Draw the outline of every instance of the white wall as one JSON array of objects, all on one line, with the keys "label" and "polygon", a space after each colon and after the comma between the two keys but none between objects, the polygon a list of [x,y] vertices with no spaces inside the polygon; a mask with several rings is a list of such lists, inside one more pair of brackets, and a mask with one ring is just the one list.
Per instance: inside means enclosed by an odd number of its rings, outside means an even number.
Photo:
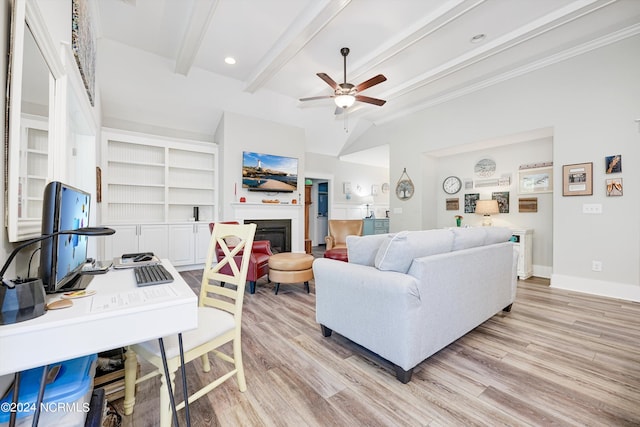
[{"label": "white wall", "polygon": [[[636,119],[640,118],[640,54],[640,36],[630,38],[431,108],[388,124],[380,124],[362,136],[370,146],[390,144],[390,171],[392,187],[405,166],[413,180],[419,179],[417,195],[405,203],[391,197],[391,210],[402,209],[402,213],[392,213],[391,230],[418,228],[434,222],[439,197],[434,188],[439,182],[424,181],[432,164],[425,161],[423,153],[448,147],[457,146],[537,129],[553,128],[553,154],[555,182],[553,201],[553,264],[552,286],[640,301],[640,222],[637,217],[640,210],[640,135]],[[561,165],[593,161],[594,169],[594,196],[562,197]],[[605,193],[604,157],[621,153],[623,160],[624,197],[607,198]],[[581,212],[584,203],[603,204],[603,215],[586,215]],[[602,261],[602,272],[591,271],[592,260]]]}]

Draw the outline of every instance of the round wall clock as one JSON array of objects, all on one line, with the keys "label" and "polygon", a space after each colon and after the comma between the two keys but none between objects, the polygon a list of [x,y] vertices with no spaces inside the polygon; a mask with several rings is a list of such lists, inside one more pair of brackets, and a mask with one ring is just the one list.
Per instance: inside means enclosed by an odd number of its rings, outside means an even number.
[{"label": "round wall clock", "polygon": [[477,162],[474,168],[475,174],[480,177],[490,177],[495,173],[496,169],[496,164],[494,160],[488,159],[482,159]]},{"label": "round wall clock", "polygon": [[401,200],[407,200],[411,198],[415,192],[415,188],[413,183],[406,172],[406,168],[404,168],[403,172],[396,186],[396,196]]},{"label": "round wall clock", "polygon": [[462,184],[461,180],[458,177],[454,176],[450,176],[446,178],[445,178],[443,182],[443,190],[448,194],[455,194],[460,191]]}]

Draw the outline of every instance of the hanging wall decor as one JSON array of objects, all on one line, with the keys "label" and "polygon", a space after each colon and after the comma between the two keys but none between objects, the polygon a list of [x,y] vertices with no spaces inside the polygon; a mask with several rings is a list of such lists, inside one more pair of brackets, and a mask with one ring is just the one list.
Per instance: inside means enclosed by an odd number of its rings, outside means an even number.
[{"label": "hanging wall decor", "polygon": [[412,181],[409,177],[406,171],[406,168],[404,168],[400,178],[396,186],[396,195],[399,199],[404,201],[409,199],[413,196],[415,189],[414,185]]},{"label": "hanging wall decor", "polygon": [[72,0],[72,50],[91,105],[94,106],[95,102],[95,76],[96,44],[95,35],[91,19],[88,0]]}]

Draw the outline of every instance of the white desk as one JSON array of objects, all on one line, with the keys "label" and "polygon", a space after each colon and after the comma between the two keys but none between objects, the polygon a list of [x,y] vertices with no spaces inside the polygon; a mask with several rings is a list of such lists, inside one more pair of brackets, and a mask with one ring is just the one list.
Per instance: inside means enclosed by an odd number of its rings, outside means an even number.
[{"label": "white desk", "polygon": [[[164,265],[174,278],[172,283],[147,287],[137,288],[132,269],[111,270],[103,275],[96,275],[87,290],[96,290],[96,295],[74,300],[73,307],[57,310],[49,310],[43,316],[19,323],[0,326],[0,375],[28,369],[174,334],[197,327],[197,297],[168,260],[163,260]],[[124,306],[96,309],[96,303],[109,298],[136,296],[136,301],[143,291],[151,291],[155,287],[165,287],[166,294]],[[47,295],[48,302],[59,299],[59,294]]]}]

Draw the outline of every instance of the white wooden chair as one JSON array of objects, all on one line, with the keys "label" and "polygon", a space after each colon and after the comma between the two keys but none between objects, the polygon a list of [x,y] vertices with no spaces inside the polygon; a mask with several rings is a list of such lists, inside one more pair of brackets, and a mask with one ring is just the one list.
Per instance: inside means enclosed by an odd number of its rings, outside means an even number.
[{"label": "white wooden chair", "polygon": [[[248,267],[256,226],[255,224],[238,225],[217,223],[213,229],[204,270],[199,298],[198,317],[198,328],[182,334],[185,364],[201,356],[204,372],[210,372],[208,352],[233,365],[232,369],[189,396],[188,402],[191,403],[235,375],[241,392],[247,391],[241,352],[241,323],[243,300]],[[171,425],[172,413],[170,402],[169,389],[165,375],[158,339],[130,346],[125,363],[125,414],[132,414],[135,403],[135,385],[150,378],[161,375],[160,402],[160,427],[167,427]],[[163,338],[167,358],[171,389],[175,389],[175,373],[180,367],[180,359],[177,335]],[[155,367],[154,371],[137,379],[137,361],[136,354],[148,361]],[[233,355],[228,355],[216,349],[229,342],[233,342]],[[221,247],[226,256],[216,263],[216,244]],[[234,259],[234,255],[243,250],[243,255],[239,268]],[[218,272],[226,265],[231,265],[231,274],[222,274]],[[231,251],[224,240],[234,236],[234,246]],[[221,281],[236,287],[222,287],[211,280]],[[176,406],[178,410],[186,406],[182,402]]]}]

